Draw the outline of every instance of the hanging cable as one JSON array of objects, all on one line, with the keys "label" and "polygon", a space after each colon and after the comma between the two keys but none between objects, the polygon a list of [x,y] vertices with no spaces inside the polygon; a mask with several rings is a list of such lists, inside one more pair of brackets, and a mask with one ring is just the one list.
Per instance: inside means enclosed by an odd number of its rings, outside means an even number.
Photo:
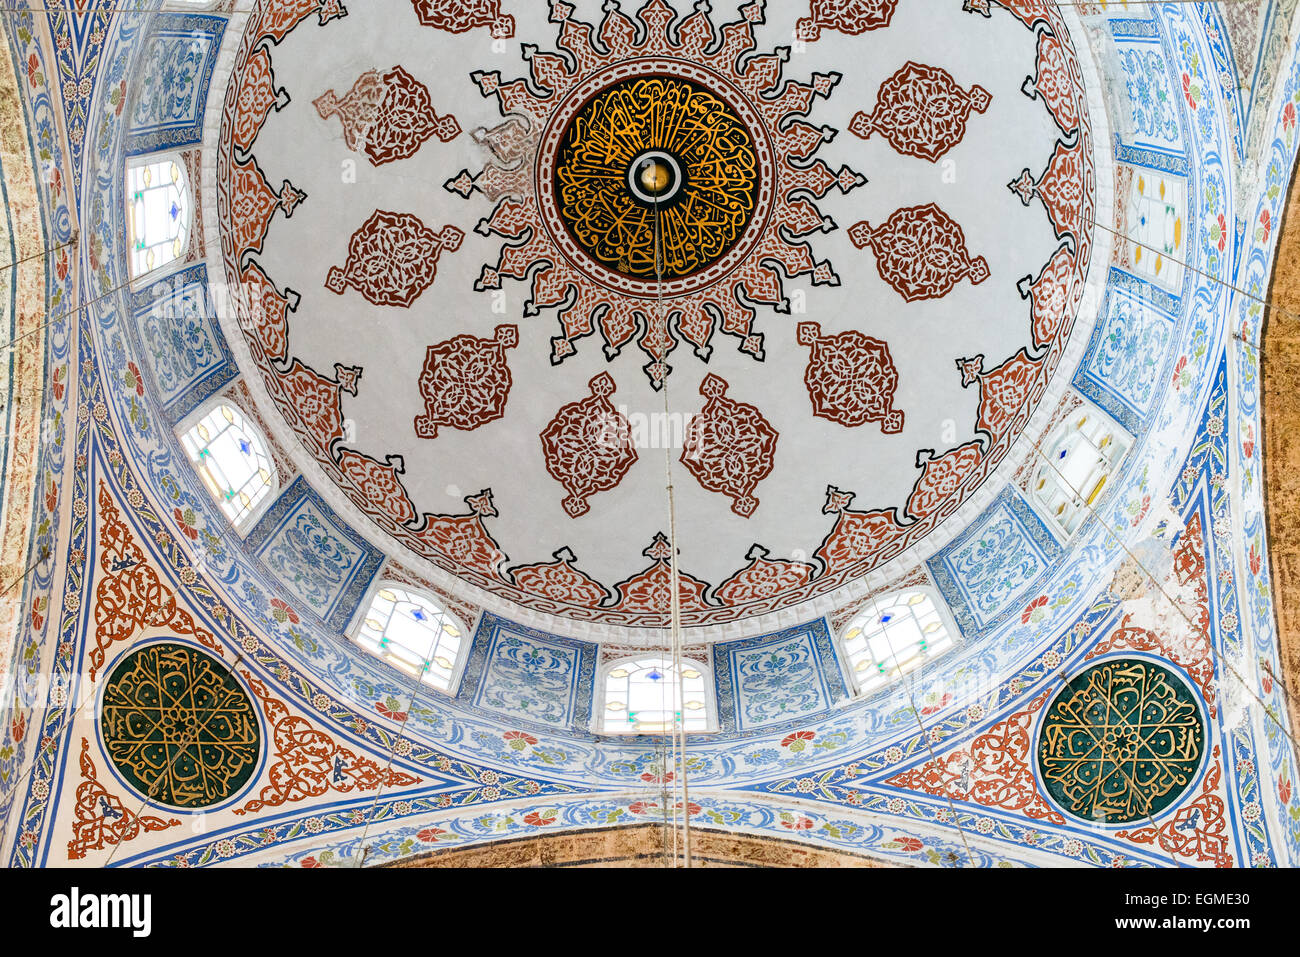
[{"label": "hanging cable", "polygon": [[50,247],[0,266],[0,271],[8,270],[36,259],[43,258],[52,253],[77,244],[78,240],[78,232],[74,229],[70,239],[55,246]]},{"label": "hanging cable", "polygon": [[[670,444],[664,442],[665,479],[669,525],[670,549],[669,579],[670,583],[669,612],[673,690],[672,725],[674,768],[674,791],[680,790],[682,850],[682,867],[691,867],[690,809],[686,762],[686,727],[680,705],[686,700],[682,684],[679,550]],[[668,352],[667,320],[664,314],[663,291],[663,275],[664,267],[659,187],[650,191],[654,201],[652,218],[656,287],[654,332],[661,335],[661,391],[666,422],[671,422],[669,397],[667,356]],[[654,176],[657,169],[657,160],[647,159],[642,163],[642,174],[649,173]]]}]

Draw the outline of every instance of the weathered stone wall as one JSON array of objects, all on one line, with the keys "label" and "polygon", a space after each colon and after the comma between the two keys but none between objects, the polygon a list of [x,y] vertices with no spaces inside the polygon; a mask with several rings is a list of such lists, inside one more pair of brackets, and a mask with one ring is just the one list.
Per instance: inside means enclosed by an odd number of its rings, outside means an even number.
[{"label": "weathered stone wall", "polygon": [[1300,604],[1295,597],[1300,594],[1300,177],[1293,177],[1282,222],[1269,294],[1262,346],[1262,439],[1269,556],[1285,686],[1293,704],[1290,710],[1293,735],[1300,732],[1300,710],[1293,705],[1300,697]]},{"label": "weathered stone wall", "polygon": [[[545,835],[468,848],[438,851],[410,858],[391,866],[402,867],[661,867],[679,866],[673,858],[672,834],[653,824],[632,827],[600,829],[577,833]],[[885,867],[893,865],[864,856],[819,849],[795,843],[747,835],[692,830],[692,867]]]}]

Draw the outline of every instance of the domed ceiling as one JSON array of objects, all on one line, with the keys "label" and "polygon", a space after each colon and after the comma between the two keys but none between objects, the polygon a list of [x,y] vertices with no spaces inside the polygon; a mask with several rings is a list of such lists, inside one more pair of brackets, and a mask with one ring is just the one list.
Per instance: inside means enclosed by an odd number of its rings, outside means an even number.
[{"label": "domed ceiling", "polygon": [[666,485],[673,484],[684,624],[715,624],[768,614],[829,593],[900,556],[923,560],[935,529],[961,523],[962,504],[997,490],[994,475],[1051,385],[1072,336],[1091,258],[1096,179],[1091,122],[1073,37],[1050,8],[1046,27],[929,4],[796,5],[532,4],[520,9],[381,0],[317,30],[280,31],[266,19],[246,32],[222,115],[217,171],[221,248],[228,284],[258,283],[260,311],[231,330],[265,394],[360,530],[395,556],[423,560],[518,607],[593,623],[660,626],[666,618],[672,531]]},{"label": "domed ceiling", "polygon": [[[1258,343],[1298,133],[1297,0],[1155,5],[983,0],[756,3],[219,0],[189,8],[1,12],[0,97],[22,121],[0,125],[0,184],[11,200],[12,286],[0,551],[10,589],[0,641],[0,736],[0,855],[13,866],[372,865],[518,839],[706,831],[912,865],[1262,866],[1300,862],[1300,777],[1263,518],[1264,469]],[[618,723],[616,672],[663,659],[673,556],[679,552],[685,665],[703,717],[684,739]],[[265,436],[274,472],[263,501],[235,519],[188,438],[197,421],[224,408]],[[171,259],[141,276],[128,237],[131,174],[169,160],[194,227]],[[367,643],[372,615],[407,587],[460,641],[440,683]],[[1065,521],[1034,496],[1049,454],[1102,420],[1120,451]],[[914,626],[915,670],[856,654],[852,634],[898,611]]]}]

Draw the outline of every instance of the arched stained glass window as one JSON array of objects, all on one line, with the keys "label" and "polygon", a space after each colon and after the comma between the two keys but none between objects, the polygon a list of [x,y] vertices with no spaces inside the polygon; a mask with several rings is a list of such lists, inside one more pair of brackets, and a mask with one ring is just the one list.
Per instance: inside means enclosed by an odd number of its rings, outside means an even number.
[{"label": "arched stained glass window", "polygon": [[869,693],[897,680],[926,662],[954,648],[955,638],[932,596],[926,590],[904,590],[872,603],[866,610],[851,621],[841,636],[841,647],[860,693]]},{"label": "arched stained glass window", "polygon": [[687,732],[701,732],[710,730],[707,668],[693,660],[683,659],[679,681],[671,657],[648,654],[616,660],[605,668],[601,711],[598,716],[599,730],[605,733],[629,733],[652,734],[673,732],[680,720]]},{"label": "arched stained glass window", "polygon": [[354,638],[360,646],[408,674],[449,693],[458,674],[463,649],[467,647],[459,624],[426,595],[391,582],[383,582],[377,590]]},{"label": "arched stained glass window", "polygon": [[184,256],[192,220],[193,199],[189,182],[179,157],[168,155],[161,157],[148,157],[130,164],[127,170],[127,220],[131,277],[137,279]]},{"label": "arched stained glass window", "polygon": [[1185,248],[1184,239],[1187,231],[1184,224],[1187,208],[1187,179],[1163,174],[1148,168],[1131,168],[1132,178],[1127,207],[1128,238],[1134,241],[1125,245],[1131,260],[1131,271],[1175,292],[1180,289],[1184,274]]},{"label": "arched stained glass window", "polygon": [[263,500],[276,489],[277,473],[262,437],[237,407],[222,402],[212,408],[182,436],[182,443],[192,463],[232,524],[238,526],[247,521]]},{"label": "arched stained glass window", "polygon": [[1072,534],[1085,516],[1087,511],[1101,496],[1113,471],[1128,448],[1129,439],[1126,433],[1102,414],[1084,409],[1058,428],[1042,451],[1048,460],[1039,465],[1031,485],[1031,495],[1035,505],[1067,535]]}]

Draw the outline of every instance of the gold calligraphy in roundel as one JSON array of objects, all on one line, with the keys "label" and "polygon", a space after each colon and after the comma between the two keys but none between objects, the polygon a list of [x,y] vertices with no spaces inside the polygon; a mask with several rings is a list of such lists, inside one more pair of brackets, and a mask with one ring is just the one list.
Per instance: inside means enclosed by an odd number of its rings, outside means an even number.
[{"label": "gold calligraphy in roundel", "polygon": [[182,810],[215,806],[238,793],[257,769],[261,748],[261,732],[252,701],[226,665],[209,654],[179,643],[159,643],[131,652],[114,668],[105,685],[100,729],[106,753],[125,781],[155,802]]},{"label": "gold calligraphy in roundel", "polygon": [[[720,261],[744,234],[759,203],[760,160],[753,135],[729,102],[699,84],[678,78],[654,75],[628,78],[600,90],[576,111],[560,140],[555,159],[554,182],[556,213],[579,248],[607,269],[643,280],[674,280],[692,276]],[[656,244],[662,250],[660,266],[656,262]]]},{"label": "gold calligraphy in roundel", "polygon": [[1205,728],[1201,708],[1190,686],[1171,671],[1145,659],[1114,659],[1097,664],[1080,673],[1059,692],[1045,714],[1036,756],[1044,789],[1066,812],[1091,822],[1117,824],[1149,819],[1172,805],[1194,782],[1205,751]]}]

